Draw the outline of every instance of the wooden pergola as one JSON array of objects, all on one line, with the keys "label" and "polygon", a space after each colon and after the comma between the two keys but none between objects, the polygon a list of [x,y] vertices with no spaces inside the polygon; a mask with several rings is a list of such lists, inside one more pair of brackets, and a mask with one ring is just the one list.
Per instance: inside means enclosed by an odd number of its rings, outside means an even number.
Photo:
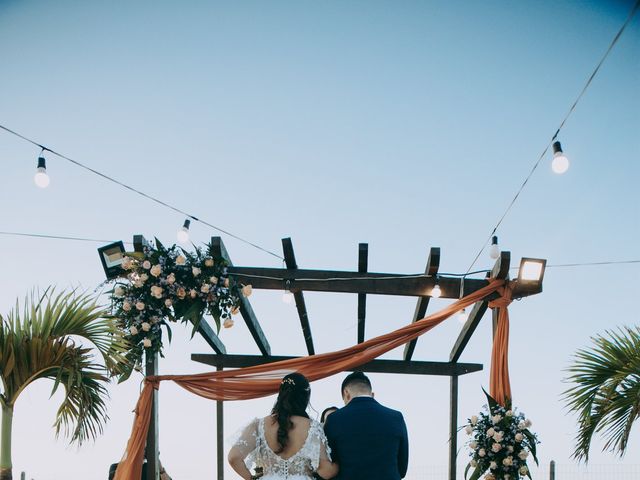
[{"label": "wooden pergola", "polygon": [[[424,274],[368,273],[368,244],[362,243],[358,246],[358,271],[311,270],[298,268],[291,238],[282,238],[282,243],[286,268],[269,268],[234,266],[221,237],[211,237],[214,255],[225,259],[229,263],[228,273],[243,283],[250,283],[253,288],[282,291],[287,289],[293,294],[308,355],[316,354],[312,332],[304,296],[305,291],[348,293],[358,294],[357,319],[357,343],[365,341],[367,295],[413,296],[417,298],[412,322],[425,318],[432,290],[437,283],[441,290],[440,298],[456,299],[476,291],[488,285],[488,278],[508,279],[510,267],[510,252],[502,252],[491,271],[483,279],[438,275],[440,264],[440,248],[430,248]],[[483,364],[459,362],[460,357],[488,308],[489,302],[498,296],[494,293],[474,305],[452,348],[447,362],[413,360],[417,339],[405,345],[402,360],[378,359],[357,367],[360,372],[449,376],[450,380],[450,405],[449,480],[456,480],[456,468],[458,413],[458,382],[460,376],[482,370]],[[205,318],[201,319],[198,332],[215,353],[192,354],[192,360],[212,366],[219,370],[266,364],[296,357],[273,355],[266,336],[248,299],[241,296],[240,313],[261,354],[257,355],[230,354]],[[146,450],[148,480],[158,480],[158,425],[157,410],[158,392],[156,391]],[[223,401],[218,401],[216,406],[217,426],[217,479],[224,480],[224,466]],[[521,298],[542,292],[542,282],[533,285],[516,282],[512,298]],[[146,359],[146,375],[158,375],[158,356]],[[141,251],[146,241],[140,234],[133,237],[135,251]],[[493,326],[495,331],[498,316],[493,314]]]}]

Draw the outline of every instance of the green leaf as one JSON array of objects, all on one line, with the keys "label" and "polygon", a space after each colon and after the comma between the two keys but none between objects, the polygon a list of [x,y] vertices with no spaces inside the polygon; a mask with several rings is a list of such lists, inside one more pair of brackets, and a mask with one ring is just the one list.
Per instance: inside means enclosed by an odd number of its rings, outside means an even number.
[{"label": "green leaf", "polygon": [[480,469],[482,468],[478,465],[476,467],[469,480],[478,480],[482,474],[484,472]]}]

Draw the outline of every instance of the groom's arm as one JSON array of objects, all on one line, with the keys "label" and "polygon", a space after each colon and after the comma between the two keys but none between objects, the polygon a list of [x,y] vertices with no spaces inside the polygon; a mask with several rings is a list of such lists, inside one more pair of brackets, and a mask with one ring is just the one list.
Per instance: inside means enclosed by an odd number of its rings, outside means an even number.
[{"label": "groom's arm", "polygon": [[400,437],[400,442],[398,454],[398,469],[400,477],[404,478],[407,472],[408,466],[409,450],[408,439],[408,435],[406,425],[403,417],[400,412],[400,430],[401,428]]}]

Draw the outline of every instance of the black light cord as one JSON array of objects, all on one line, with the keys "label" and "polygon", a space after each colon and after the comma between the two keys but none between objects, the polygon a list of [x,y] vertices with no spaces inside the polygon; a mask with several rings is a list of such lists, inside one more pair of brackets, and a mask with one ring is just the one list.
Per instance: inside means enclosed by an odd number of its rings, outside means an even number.
[{"label": "black light cord", "polygon": [[153,196],[143,192],[101,172],[67,156],[49,148],[7,127],[0,125],[1,129],[30,143],[42,149],[43,152],[48,152],[70,162],[75,165],[103,178],[145,198],[193,220],[262,251],[284,261],[283,257],[271,251],[245,239],[222,228],[212,224]]},{"label": "black light cord", "polygon": [[545,157],[551,146],[558,136],[560,132],[587,90],[606,59],[618,41],[624,31],[640,7],[640,0],[637,0],[626,20],[615,36],[604,54],[587,80],[581,91],[562,120],[559,126],[528,174],[513,198],[491,232],[471,264],[468,269],[469,272],[476,263],[506,217],[514,205],[527,184],[542,161]]}]

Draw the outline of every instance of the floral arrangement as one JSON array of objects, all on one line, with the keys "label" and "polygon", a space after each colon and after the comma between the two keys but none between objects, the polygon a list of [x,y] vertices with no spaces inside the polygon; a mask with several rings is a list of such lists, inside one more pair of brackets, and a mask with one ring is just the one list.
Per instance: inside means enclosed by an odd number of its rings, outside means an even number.
[{"label": "floral arrangement", "polygon": [[469,480],[477,480],[485,473],[484,480],[517,480],[525,476],[531,478],[527,461],[530,454],[538,465],[535,446],[539,442],[535,434],[528,429],[533,424],[523,413],[519,413],[512,409],[509,401],[504,407],[500,405],[487,393],[488,403],[485,407],[485,411],[471,417],[465,428],[466,433],[471,436],[469,443],[471,459],[465,471],[465,479],[470,469],[474,469]]},{"label": "floral arrangement", "polygon": [[240,296],[248,297],[252,291],[251,285],[241,285],[228,275],[228,264],[224,259],[214,257],[211,245],[204,249],[198,248],[192,253],[174,245],[168,248],[156,239],[155,245],[145,245],[142,252],[126,253],[122,263],[123,275],[115,280],[114,288],[110,293],[113,314],[119,321],[131,346],[127,357],[136,368],[141,367],[143,352],[162,353],[163,343],[163,326],[171,342],[171,331],[168,321],[192,322],[193,326],[192,336],[196,332],[203,315],[208,314],[214,318],[219,332],[221,325],[229,329],[234,323],[232,316],[239,312]]}]

